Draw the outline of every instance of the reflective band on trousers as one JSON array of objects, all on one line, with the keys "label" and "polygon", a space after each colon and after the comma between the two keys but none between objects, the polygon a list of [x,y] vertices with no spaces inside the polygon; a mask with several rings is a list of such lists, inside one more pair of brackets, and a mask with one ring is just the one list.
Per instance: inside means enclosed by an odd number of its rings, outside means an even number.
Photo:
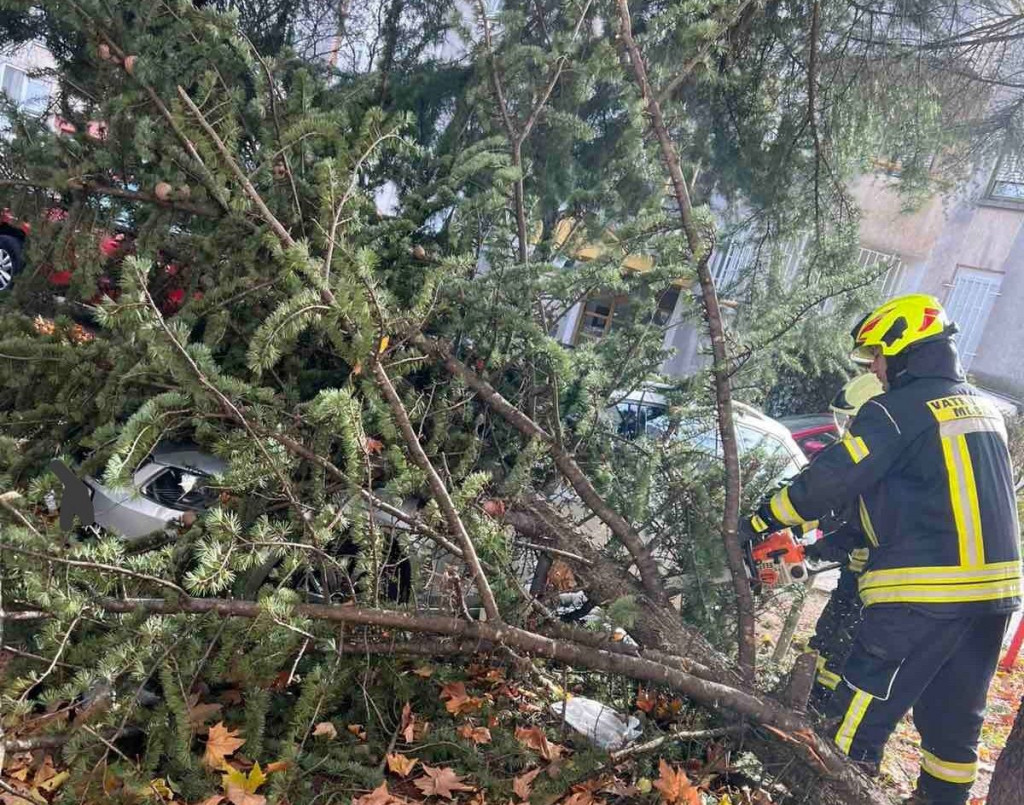
[{"label": "reflective band on trousers", "polygon": [[977,761],[968,763],[946,761],[939,758],[927,751],[922,752],[922,771],[937,779],[954,784],[970,785],[976,779],[978,766]]},{"label": "reflective band on trousers", "polygon": [[849,754],[855,735],[873,697],[868,693],[854,688],[855,693],[847,710],[844,719],[835,736],[835,743],[844,753]]}]

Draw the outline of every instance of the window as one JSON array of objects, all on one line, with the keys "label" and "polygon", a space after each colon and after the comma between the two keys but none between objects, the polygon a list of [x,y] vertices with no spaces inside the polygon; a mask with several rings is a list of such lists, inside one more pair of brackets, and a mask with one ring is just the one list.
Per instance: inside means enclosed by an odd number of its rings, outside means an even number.
[{"label": "window", "polygon": [[1024,160],[1017,151],[1005,153],[998,162],[991,181],[988,194],[990,198],[1003,201],[1024,202]]},{"label": "window", "polygon": [[993,305],[1001,287],[1002,274],[964,266],[958,266],[945,303],[946,310],[959,327],[958,348],[964,368],[968,370],[976,355]]},{"label": "window", "polygon": [[888,264],[888,268],[879,280],[881,286],[880,290],[883,297],[887,299],[896,295],[902,286],[904,277],[904,267],[899,256],[866,248],[861,248],[858,257],[858,266],[862,268],[870,268],[877,267],[881,269],[883,265]]},{"label": "window", "polygon": [[25,112],[35,115],[40,115],[45,112],[49,102],[51,90],[51,85],[47,82],[29,76],[26,71],[9,64],[1,64],[0,69],[0,90],[14,103]]},{"label": "window", "polygon": [[[616,321],[622,321],[629,318],[631,304],[628,296],[599,295],[591,298],[585,303],[578,326],[575,343],[579,344],[585,339],[598,340],[608,333]],[[675,308],[679,294],[678,287],[665,290],[661,295],[651,320],[655,326],[662,327],[667,325]]]}]

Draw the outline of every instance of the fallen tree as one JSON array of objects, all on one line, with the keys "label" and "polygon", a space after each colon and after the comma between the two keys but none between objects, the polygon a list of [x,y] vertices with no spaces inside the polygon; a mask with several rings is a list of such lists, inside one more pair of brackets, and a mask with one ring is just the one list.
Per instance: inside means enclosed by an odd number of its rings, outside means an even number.
[{"label": "fallen tree", "polygon": [[[754,52],[785,66],[806,38],[798,25],[758,25],[758,4],[678,13],[686,52],[665,45],[657,5],[572,8],[528,4],[493,18],[481,3],[479,70],[420,58],[438,35],[433,11],[395,1],[381,17],[382,62],[341,75],[305,59],[257,52],[236,18],[181,2],[139,12],[129,3],[47,4],[41,21],[60,56],[58,102],[72,114],[108,123],[106,139],[54,134],[34,118],[14,115],[18,136],[3,140],[1,189],[75,209],[71,224],[41,219],[25,247],[29,266],[65,269],[74,276],[67,296],[93,305],[88,329],[63,317],[38,270],[21,276],[0,320],[1,462],[4,497],[2,639],[14,649],[2,716],[9,751],[61,747],[86,790],[132,724],[154,737],[131,772],[190,773],[198,697],[229,677],[257,692],[305,678],[277,739],[301,765],[309,730],[358,657],[495,655],[530,673],[586,669],[675,691],[725,724],[709,732],[736,735],[797,798],[811,791],[820,803],[883,803],[887,799],[816,732],[804,709],[806,660],[789,687],[770,695],[757,677],[754,610],[735,535],[739,508],[775,476],[770,461],[740,466],[731,400],[737,371],[765,371],[794,326],[784,316],[834,297],[837,320],[858,304],[870,277],[854,267],[851,231],[823,223],[819,248],[846,256],[818,263],[806,286],[775,303],[764,355],[748,349],[740,365],[709,266],[715,227],[698,199],[755,193],[730,171],[701,169],[703,145],[685,132],[710,125],[718,102],[747,104],[752,93],[803,120],[737,57]],[[60,533],[48,461],[59,454],[109,488],[138,487],[137,474],[160,444],[177,441],[223,458],[228,470],[216,480],[182,476],[178,504],[201,482],[211,487],[208,500],[149,541],[121,540],[116,529]],[[622,396],[648,382],[666,360],[665,337],[697,305],[714,353],[710,373],[668,388],[672,424],[664,438],[626,438],[605,420]],[[572,587],[609,611],[626,610],[634,645],[559,621],[551,572],[524,583],[521,567],[546,554],[572,567]],[[764,215],[787,214],[811,181],[818,220],[821,171],[790,154],[781,158],[787,179]],[[131,228],[136,255],[112,265],[96,254],[97,233],[114,225]],[[720,434],[722,459],[672,435],[682,411],[690,429]],[[251,746],[261,745],[270,694],[255,692],[245,703]],[[396,552],[416,568],[411,591],[391,591]],[[551,335],[570,317],[587,318],[570,352]],[[160,305],[154,287],[178,282],[176,315]],[[734,588],[702,589],[699,579],[731,569]],[[793,135],[806,146],[845,132],[838,126]],[[151,684],[159,686],[155,715],[137,703]],[[281,791],[313,774],[320,760],[293,771]],[[808,94],[813,122],[817,71],[811,68]],[[672,201],[662,204],[663,168],[668,168]],[[425,23],[402,33],[409,14]],[[817,59],[818,20],[808,50]],[[668,108],[680,96],[689,112]]]}]

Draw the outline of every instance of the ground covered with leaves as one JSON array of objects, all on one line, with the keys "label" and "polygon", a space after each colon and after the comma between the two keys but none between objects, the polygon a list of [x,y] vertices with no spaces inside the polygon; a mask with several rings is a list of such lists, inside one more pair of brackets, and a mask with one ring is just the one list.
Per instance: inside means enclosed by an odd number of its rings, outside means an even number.
[{"label": "ground covered with leaves", "polygon": [[[555,681],[529,671],[513,671],[499,663],[444,664],[351,657],[342,662],[350,664],[346,713],[316,707],[294,756],[278,756],[269,737],[273,726],[252,724],[250,698],[300,698],[305,681],[298,675],[284,673],[263,690],[197,688],[187,696],[189,724],[176,726],[190,732],[191,757],[177,760],[178,774],[140,767],[140,755],[119,740],[95,767],[84,783],[73,788],[58,746],[5,753],[0,801],[5,805],[46,805],[51,802],[172,802],[211,805],[264,805],[269,802],[370,805],[406,803],[531,803],[535,805],[614,805],[627,802],[675,805],[770,805],[773,797],[740,771],[739,757],[679,699],[607,678],[579,677],[566,671]],[[621,755],[599,748],[567,724],[556,709],[562,690],[602,696],[620,713],[637,717],[643,728],[643,736]],[[17,734],[28,743],[55,719],[74,723],[75,717],[56,708]],[[653,738],[682,732],[653,751],[641,747]],[[192,771],[181,775],[182,762]]]}]

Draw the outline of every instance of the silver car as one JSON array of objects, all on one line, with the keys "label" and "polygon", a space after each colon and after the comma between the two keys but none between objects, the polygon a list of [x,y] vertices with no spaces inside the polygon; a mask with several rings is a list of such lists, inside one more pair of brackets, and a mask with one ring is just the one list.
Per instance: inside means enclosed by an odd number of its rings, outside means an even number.
[{"label": "silver car", "polygon": [[218,493],[210,485],[213,477],[227,471],[227,463],[191,445],[160,444],[152,453],[149,460],[136,470],[131,487],[111,489],[94,477],[86,477],[84,481],[91,491],[96,523],[131,542],[179,522],[186,512],[203,512],[217,501]]}]

